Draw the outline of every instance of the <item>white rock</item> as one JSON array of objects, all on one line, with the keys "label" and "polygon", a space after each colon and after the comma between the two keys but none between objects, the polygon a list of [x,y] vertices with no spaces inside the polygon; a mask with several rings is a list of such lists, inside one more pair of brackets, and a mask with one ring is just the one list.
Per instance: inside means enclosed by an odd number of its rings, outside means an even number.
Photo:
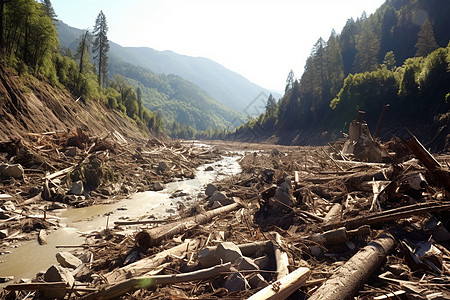
[{"label": "white rock", "polygon": [[80,265],[82,264],[82,261],[76,257],[72,254],[68,252],[60,252],[56,253],[56,258],[58,262],[62,267],[75,269]]},{"label": "white rock", "polygon": [[217,258],[223,262],[224,263],[228,262],[235,263],[237,259],[243,256],[241,251],[238,246],[231,242],[223,242],[217,246],[217,251],[216,249],[217,254]]}]

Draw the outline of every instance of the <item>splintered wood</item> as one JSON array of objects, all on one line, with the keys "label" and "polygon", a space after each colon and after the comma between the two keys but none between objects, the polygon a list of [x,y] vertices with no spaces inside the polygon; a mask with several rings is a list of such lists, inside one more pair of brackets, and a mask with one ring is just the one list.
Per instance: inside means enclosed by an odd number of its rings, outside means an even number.
[{"label": "splintered wood", "polygon": [[[450,267],[449,230],[450,202],[448,198],[448,155],[433,156],[414,138],[405,143],[412,153],[397,155],[391,149],[406,149],[404,145],[388,148],[374,140],[378,155],[370,154],[370,161],[357,161],[351,153],[343,152],[344,140],[326,147],[295,147],[239,144],[232,146],[241,151],[239,161],[243,172],[207,186],[197,195],[198,203],[184,210],[188,214],[165,220],[144,218],[117,221],[114,228],[92,234],[79,249],[89,248],[94,259],[73,271],[77,284],[83,282],[87,287],[73,286],[73,294],[67,285],[53,284],[22,285],[24,291],[59,288],[66,294],[66,298],[99,299],[236,299],[355,299],[448,299]],[[176,173],[189,173],[190,160],[194,157],[210,160],[213,151],[149,140],[151,148],[137,149],[127,154],[140,163],[153,164],[152,172],[167,180]],[[46,176],[48,180],[66,174],[63,167]],[[8,288],[19,296],[20,284]],[[232,147],[228,144],[216,142],[216,148]],[[54,133],[42,135],[42,141]],[[381,157],[383,161],[374,161],[374,157]]]}]

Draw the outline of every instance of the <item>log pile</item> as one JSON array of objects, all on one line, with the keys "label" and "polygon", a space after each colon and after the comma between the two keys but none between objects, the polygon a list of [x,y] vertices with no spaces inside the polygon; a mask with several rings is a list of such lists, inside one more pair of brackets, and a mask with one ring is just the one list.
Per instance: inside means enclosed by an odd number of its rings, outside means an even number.
[{"label": "log pile", "polygon": [[[199,204],[206,210],[195,216],[182,216],[178,219],[152,223],[135,221],[118,222],[113,230],[94,233],[97,239],[89,238],[83,247],[89,249],[93,259],[84,262],[73,271],[75,281],[59,280],[29,284],[12,284],[5,289],[15,297],[23,297],[33,290],[38,295],[44,295],[45,290],[59,289],[66,298],[83,299],[213,299],[334,299],[449,299],[450,254],[449,211],[449,156],[445,154],[430,154],[413,135],[409,141],[394,140],[384,145],[375,140],[378,153],[382,150],[381,161],[358,161],[342,151],[342,143],[321,147],[304,147],[260,146],[262,151],[249,151],[240,158],[242,173],[206,187]],[[147,150],[138,151],[137,158],[143,160],[156,156],[163,161],[168,152],[177,158],[174,169],[183,170],[194,150],[168,147],[162,143],[154,145],[165,151]],[[133,236],[122,234],[124,229],[135,231]],[[173,169],[162,166],[155,172],[164,172]]]}]

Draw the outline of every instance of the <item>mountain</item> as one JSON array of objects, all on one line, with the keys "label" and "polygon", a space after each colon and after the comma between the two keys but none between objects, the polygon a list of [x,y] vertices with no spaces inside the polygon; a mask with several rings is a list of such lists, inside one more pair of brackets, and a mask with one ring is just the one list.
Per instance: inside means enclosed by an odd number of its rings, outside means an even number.
[{"label": "mountain", "polygon": [[[147,68],[156,73],[171,74],[178,75],[194,83],[209,94],[215,99],[221,103],[231,108],[247,114],[246,109],[261,93],[268,96],[271,92],[251,82],[244,77],[207,58],[186,56],[170,51],[158,51],[151,48],[143,47],[124,47],[110,41],[110,64],[121,63],[123,62]],[[81,36],[82,30],[74,28],[60,21],[57,27],[61,46],[75,50],[77,46],[76,40]],[[282,96],[275,92],[273,92],[274,97],[278,99]]]},{"label": "mountain", "polygon": [[208,127],[224,129],[231,126],[235,121],[240,119],[238,113],[230,108],[218,102],[192,82],[172,73],[168,75],[155,73],[146,68],[123,62],[119,63],[110,64],[110,75],[119,74],[127,78],[135,88],[140,88],[142,92],[142,98],[144,106],[154,112],[158,112],[162,115],[165,122],[169,126],[174,121],[183,124],[187,124],[193,128],[200,131],[205,131]]}]

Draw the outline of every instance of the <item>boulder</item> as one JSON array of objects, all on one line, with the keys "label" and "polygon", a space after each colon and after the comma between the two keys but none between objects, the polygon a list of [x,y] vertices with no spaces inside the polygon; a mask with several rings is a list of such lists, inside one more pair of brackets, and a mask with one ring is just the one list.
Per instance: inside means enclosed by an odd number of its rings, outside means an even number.
[{"label": "boulder", "polygon": [[248,257],[242,256],[243,257],[239,257],[235,262],[236,267],[239,271],[248,270],[259,270],[259,268],[252,259]]},{"label": "boulder", "polygon": [[210,207],[213,203],[217,201],[218,202],[223,206],[229,205],[233,203],[234,203],[234,201],[228,198],[224,193],[216,191],[209,199],[209,201]]},{"label": "boulder", "polygon": [[198,253],[198,260],[203,267],[208,267],[216,265],[221,263],[217,257],[216,250],[211,248],[202,248]]},{"label": "boulder", "polygon": [[212,184],[208,184],[206,187],[205,192],[206,196],[211,197],[214,193],[215,192],[217,191],[217,187],[216,186]]},{"label": "boulder", "polygon": [[73,183],[71,189],[70,188],[69,194],[78,195],[82,195],[84,194],[84,190],[83,183],[80,179],[79,181]]},{"label": "boulder", "polygon": [[282,184],[276,189],[274,197],[277,201],[289,207],[292,207],[294,203],[294,198],[290,195],[292,194],[291,189],[291,180],[289,176],[288,176]]},{"label": "boulder", "polygon": [[[44,273],[44,280],[47,282],[65,282],[69,286],[73,286],[75,280],[73,276],[69,270],[60,266],[53,265]],[[48,290],[43,292],[43,299],[63,299],[66,294],[66,290]]]},{"label": "boulder", "polygon": [[235,263],[237,259],[243,256],[241,251],[238,246],[231,242],[223,242],[217,246],[217,250],[216,251],[218,260],[223,262],[224,263],[228,262]]},{"label": "boulder", "polygon": [[228,276],[227,280],[224,286],[229,292],[231,292],[240,291],[251,288],[248,282],[243,275],[237,272],[232,274]]},{"label": "boulder", "polygon": [[160,191],[164,189],[164,185],[160,182],[154,182],[152,185],[152,191]]},{"label": "boulder", "polygon": [[261,274],[254,274],[248,279],[249,285],[250,283],[251,288],[255,289],[259,288],[263,288],[269,285],[269,284],[264,278]]},{"label": "boulder", "polygon": [[57,253],[56,254],[56,258],[58,262],[62,267],[75,269],[82,264],[82,261],[76,257],[72,254],[68,252],[59,252]]},{"label": "boulder", "polygon": [[24,171],[23,167],[19,164],[15,164],[11,165],[7,164],[3,164],[1,165],[0,166],[0,175],[8,178],[10,177],[18,179],[23,178]]}]

